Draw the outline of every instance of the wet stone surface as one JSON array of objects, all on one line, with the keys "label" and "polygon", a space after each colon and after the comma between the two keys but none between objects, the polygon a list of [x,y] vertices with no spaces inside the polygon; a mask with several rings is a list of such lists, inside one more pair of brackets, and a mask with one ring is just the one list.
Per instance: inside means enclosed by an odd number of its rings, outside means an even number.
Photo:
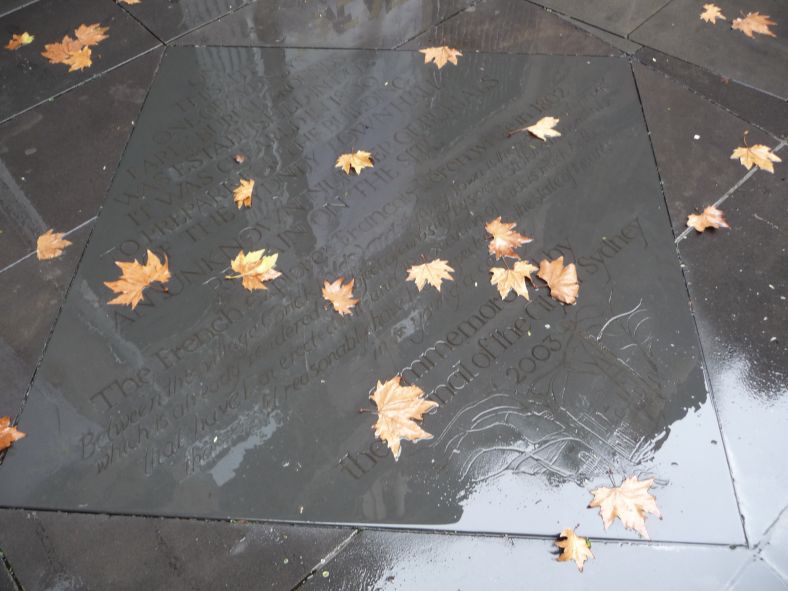
[{"label": "wet stone surface", "polygon": [[[590,488],[631,473],[658,478],[655,490],[665,520],[648,520],[653,539],[736,544],[744,540],[717,425],[704,384],[697,338],[630,66],[615,58],[467,54],[462,68],[425,66],[420,53],[175,47],[167,52],[64,305],[19,423],[38,432],[6,455],[0,487],[0,505],[59,509],[382,525],[553,535],[561,524],[584,522],[585,536],[630,537],[620,526],[605,533],[598,517],[586,508]],[[546,288],[532,289],[532,300],[501,298],[490,283],[484,223],[500,214],[534,239],[521,253],[532,261],[560,256],[577,263],[581,286],[578,305],[566,307],[549,298]],[[399,373],[440,405],[422,424],[434,439],[404,446],[398,463],[373,435],[370,390]],[[168,255],[173,276],[166,294],[152,287],[135,311],[106,304],[112,295],[102,282],[118,277],[115,261],[143,257],[146,248]],[[282,274],[265,292],[251,293],[224,277],[230,260],[241,248],[277,251]],[[423,258],[447,258],[457,273],[440,293],[405,282],[406,269]],[[319,292],[323,281],[354,276],[361,303],[349,318],[326,309]],[[548,143],[507,131],[545,115],[557,116],[562,137]],[[334,168],[336,156],[352,149],[372,150],[376,166],[350,178]],[[252,209],[236,210],[230,193],[240,177],[257,179]],[[248,157],[240,166],[231,157],[239,151]]]}]

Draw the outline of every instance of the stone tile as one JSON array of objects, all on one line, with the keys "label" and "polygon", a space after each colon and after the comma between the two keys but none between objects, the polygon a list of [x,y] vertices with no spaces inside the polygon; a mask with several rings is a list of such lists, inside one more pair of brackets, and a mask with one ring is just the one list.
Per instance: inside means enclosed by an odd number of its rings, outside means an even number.
[{"label": "stone tile", "polygon": [[527,2],[511,2],[507,0],[480,0],[476,4],[430,29],[403,47],[414,49],[428,46],[447,45],[467,51],[471,50],[516,53],[536,53],[578,55],[619,55],[619,51],[542,8]]},{"label": "stone tile", "polygon": [[[588,515],[589,489],[632,473],[658,477],[656,493],[666,517],[648,524],[654,539],[737,544],[744,538],[716,419],[703,379],[698,341],[630,66],[621,58],[466,54],[459,65],[438,70],[418,53],[178,47],[168,50],[79,268],[20,420],[39,431],[10,450],[1,468],[0,505],[163,515],[250,518],[552,535],[558,526]],[[529,301],[500,296],[490,284],[484,223],[501,214],[534,238],[522,256],[576,260],[582,285],[578,306],[564,307],[548,297],[540,280]],[[439,407],[423,421],[434,440],[405,444],[398,462],[374,435],[369,389],[397,375],[422,388]],[[136,310],[107,305],[118,260],[142,259],[147,248],[168,256],[173,274],[166,291],[151,287]],[[277,251],[283,276],[254,294],[226,278],[228,262],[241,248]],[[424,256],[447,258],[457,271],[443,291],[416,291],[405,270]],[[320,291],[324,279],[353,276],[361,302],[348,318],[326,309]],[[335,169],[336,156],[353,147],[373,149],[376,165],[355,178]],[[551,143],[507,131],[547,114],[559,117],[562,136]],[[239,211],[230,198],[238,178],[256,178],[254,205]],[[633,536],[619,527],[604,532],[600,519],[591,519],[587,533],[597,538]],[[240,167],[232,158],[239,151],[248,157]]]},{"label": "stone tile", "polygon": [[635,63],[634,70],[674,230],[677,235],[685,229],[688,215],[718,199],[747,173],[737,160],[729,159],[735,147],[742,145],[744,132],[749,130],[748,139],[749,144],[762,143],[774,146],[775,140],[756,128],[686,88],[660,72]]},{"label": "stone tile", "polygon": [[328,553],[350,535],[350,530],[263,524],[184,520],[0,510],[0,543],[24,589],[31,591],[42,589],[108,589],[119,590],[158,589],[197,591],[218,589],[288,589],[294,587]]},{"label": "stone tile", "polygon": [[[0,121],[4,120],[151,49],[159,42],[112,0],[42,0],[0,18],[0,31],[9,36],[13,33],[28,31],[36,37],[34,42],[15,51],[3,50],[0,54]],[[70,73],[66,64],[50,64],[41,54],[46,44],[60,41],[66,35],[74,36],[74,29],[80,25],[98,23],[109,28],[108,38],[92,48],[92,67]]]},{"label": "stone tile", "polygon": [[[702,10],[702,4],[691,0],[674,0],[630,36],[635,41],[709,70],[713,72],[784,99],[788,98],[788,78],[784,74],[784,65],[788,60],[788,43],[785,28],[788,21],[788,4],[780,0],[751,0],[745,5],[735,0],[721,0],[716,3],[730,20],[726,22],[719,21],[714,25],[700,20],[699,15]],[[730,22],[744,13],[757,12],[768,15],[779,24],[773,29],[777,37],[759,35],[749,38],[742,33],[731,29]]]},{"label": "stone tile", "polygon": [[0,222],[4,231],[0,235],[0,269],[33,251],[38,236],[48,228],[66,231],[95,216],[101,204],[161,57],[161,49],[150,53],[76,88],[53,101],[41,105],[0,126]]},{"label": "stone tile", "polygon": [[748,122],[780,137],[788,137],[788,102],[718,75],[699,67],[650,48],[644,47],[637,52],[636,57],[643,64],[661,71],[692,90],[699,93]]},{"label": "stone tile", "polygon": [[788,587],[788,581],[784,580],[767,564],[761,560],[756,558],[746,565],[742,572],[736,577],[726,589],[726,591],[750,591],[755,589],[773,591],[785,591]]},{"label": "stone tile", "polygon": [[142,23],[161,40],[168,42],[234,11],[252,1],[250,0],[169,0],[167,1],[146,1],[135,4],[123,4],[124,8]]},{"label": "stone tile", "polygon": [[[592,539],[592,548],[595,558],[586,562],[583,574],[578,573],[573,563],[557,563],[552,540],[436,535],[371,531],[362,531],[332,560],[317,570],[304,586],[305,589],[325,589],[333,591],[372,589],[389,591],[419,589],[520,589],[526,575],[529,589],[604,589],[612,591],[630,590],[634,580],[641,591],[660,591],[667,588],[695,591],[720,590],[748,558],[747,550],[716,547],[609,543]],[[582,524],[577,531],[583,533]]]},{"label": "stone tile", "polygon": [[[32,4],[39,0],[4,0],[0,6],[0,17],[4,16],[25,6]],[[6,42],[5,39],[1,45],[5,45]]]},{"label": "stone tile", "polygon": [[785,549],[788,545],[788,506],[782,510],[782,511],[772,526],[768,530],[768,539],[762,550],[761,554],[765,561],[784,579],[788,582],[788,554],[786,554]]},{"label": "stone tile", "polygon": [[536,3],[620,36],[626,37],[640,25],[669,2],[669,0],[588,0],[581,2],[573,0],[532,0]]},{"label": "stone tile", "polygon": [[6,565],[0,565],[0,591],[19,591],[16,585],[14,582],[11,574],[5,566]]},{"label": "stone tile", "polygon": [[260,0],[179,40],[178,44],[296,47],[394,48],[406,42],[432,25],[448,17],[471,4],[471,0],[353,0],[336,3],[323,0],[307,4],[293,2],[286,0]]},{"label": "stone tile", "polygon": [[721,205],[732,230],[690,235],[678,244],[685,265],[690,294],[708,369],[708,376],[717,406],[733,477],[750,542],[756,543],[776,517],[788,504],[788,466],[774,456],[774,451],[788,446],[788,343],[783,330],[788,323],[788,277],[784,271],[788,266],[788,217],[784,198],[788,191],[785,165],[781,164],[774,175],[758,171]]},{"label": "stone tile", "polygon": [[589,24],[556,12],[560,16],[571,23],[575,26],[590,33],[596,37],[628,54],[633,54],[640,49],[642,46],[626,38],[609,32]]},{"label": "stone tile", "polygon": [[6,415],[15,416],[20,409],[22,400],[30,384],[33,374],[64,298],[66,289],[71,281],[91,228],[87,225],[65,237],[72,243],[59,258],[41,262],[34,256],[30,256],[0,274],[0,305],[5,312],[0,318],[0,380],[3,386],[0,390],[0,416]]}]

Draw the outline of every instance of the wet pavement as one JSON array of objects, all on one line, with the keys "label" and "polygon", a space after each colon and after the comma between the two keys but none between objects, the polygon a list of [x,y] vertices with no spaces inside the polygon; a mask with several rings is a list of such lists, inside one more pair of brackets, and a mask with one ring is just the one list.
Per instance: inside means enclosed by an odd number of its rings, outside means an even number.
[{"label": "wet pavement", "polygon": [[[0,52],[0,221],[0,299],[7,312],[0,324],[0,413],[13,416],[28,436],[8,451],[0,468],[0,589],[272,588],[379,589],[515,588],[526,571],[537,589],[559,584],[620,589],[636,578],[648,589],[787,589],[788,472],[778,458],[788,431],[786,172],[747,171],[729,156],[744,136],[786,155],[784,6],[763,0],[750,7],[776,19],[777,38],[748,38],[723,23],[703,24],[691,2],[595,0],[587,3],[504,1],[289,3],[143,0],[141,4],[39,0],[0,15],[0,32],[36,34],[34,44]],[[484,223],[500,215],[534,240],[519,250],[527,260],[562,257],[577,264],[581,288],[575,306],[558,304],[538,279],[529,300],[499,295],[490,282]],[[434,439],[404,445],[398,462],[372,432],[370,390],[397,374],[439,405],[421,424]],[[617,523],[605,531],[588,491],[632,474],[651,479],[663,519],[648,518],[651,543]],[[172,276],[166,291],[150,288],[136,310],[107,304],[118,261],[139,260],[148,248],[168,256]],[[93,66],[75,73],[40,56],[43,47],[88,22],[109,26],[109,37],[93,49]],[[249,292],[223,277],[239,249],[278,251],[281,276],[264,292]],[[594,556],[583,572],[554,561],[552,541],[563,528],[574,527],[592,539]],[[405,277],[407,267],[439,256],[455,267],[454,282],[419,292]],[[319,287],[340,276],[355,278],[359,304],[347,318],[327,308]],[[733,229],[686,233],[685,217],[717,201]],[[35,238],[51,226],[74,243],[57,260],[37,261]],[[357,148],[373,151],[375,167],[347,177],[333,167],[337,155]],[[547,142],[511,131],[548,114],[560,118],[561,137]],[[465,51],[457,67],[425,65],[418,48],[446,44]],[[231,192],[241,178],[257,179],[252,208],[237,210]]]}]

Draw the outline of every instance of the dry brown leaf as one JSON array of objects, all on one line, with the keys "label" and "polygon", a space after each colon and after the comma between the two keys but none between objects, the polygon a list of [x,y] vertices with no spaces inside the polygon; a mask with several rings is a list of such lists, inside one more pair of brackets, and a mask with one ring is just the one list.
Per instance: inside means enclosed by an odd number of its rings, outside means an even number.
[{"label": "dry brown leaf", "polygon": [[34,40],[34,36],[33,36],[26,32],[19,34],[13,34],[11,38],[6,45],[5,48],[9,50],[15,50],[22,46],[30,44]]},{"label": "dry brown leaf", "polygon": [[90,47],[108,38],[108,27],[102,27],[98,22],[90,25],[80,25],[75,31],[76,40],[68,36],[64,36],[62,41],[58,43],[45,44],[45,49],[41,55],[48,59],[51,63],[62,63],[70,66],[69,72],[80,70],[92,66],[92,52]]},{"label": "dry brown leaf", "polygon": [[75,52],[68,55],[64,62],[62,62],[70,66],[68,71],[71,72],[81,70],[90,67],[92,64],[92,52],[91,48],[86,46]]},{"label": "dry brown leaf", "polygon": [[531,274],[538,269],[527,261],[517,261],[514,265],[512,269],[497,267],[491,268],[491,284],[496,286],[502,299],[505,299],[509,292],[513,290],[528,301],[530,298],[525,281],[527,279],[532,281]]},{"label": "dry brown leaf", "polygon": [[703,232],[708,228],[730,228],[725,219],[723,211],[712,205],[705,208],[701,214],[689,214],[687,222],[687,226],[695,229],[699,232]]},{"label": "dry brown leaf", "polygon": [[239,164],[241,164],[245,162],[246,158],[242,153],[238,153],[233,156],[234,161]]},{"label": "dry brown leaf", "polygon": [[753,33],[776,37],[776,35],[768,27],[778,24],[767,15],[763,15],[758,12],[750,12],[743,18],[737,18],[732,21],[732,29],[740,31],[750,38],[753,38]]},{"label": "dry brown leaf", "polygon": [[374,161],[370,152],[358,150],[357,152],[343,154],[339,156],[334,167],[341,168],[346,174],[350,174],[350,171],[351,167],[357,176],[365,167],[373,167]]},{"label": "dry brown leaf", "polygon": [[354,279],[343,285],[344,277],[341,277],[333,282],[325,281],[322,290],[322,295],[327,301],[331,302],[335,310],[341,315],[348,315],[352,313],[351,309],[359,302],[359,298],[354,298],[352,292],[354,285]]},{"label": "dry brown leaf", "polygon": [[415,282],[418,290],[421,291],[426,284],[430,284],[439,291],[443,280],[453,281],[452,273],[455,271],[448,264],[447,260],[435,259],[434,260],[423,264],[411,266],[408,270],[408,275],[407,280]]},{"label": "dry brown leaf", "polygon": [[83,46],[79,41],[75,40],[68,36],[64,36],[62,42],[56,43],[46,44],[44,51],[40,54],[49,60],[50,63],[59,63],[66,64],[70,60],[72,55],[77,53],[81,50]]},{"label": "dry brown leaf", "polygon": [[518,259],[521,257],[513,250],[524,244],[531,242],[531,238],[524,236],[513,230],[517,223],[503,223],[500,216],[485,225],[485,229],[492,237],[488,246],[490,254],[494,255],[498,259],[505,257]]},{"label": "dry brown leaf", "polygon": [[120,0],[129,5],[141,4],[141,0]]},{"label": "dry brown leaf", "polygon": [[544,141],[549,137],[558,137],[562,134],[553,128],[559,123],[560,119],[548,116],[542,118],[533,125],[523,128],[536,137]]},{"label": "dry brown leaf", "polygon": [[463,55],[459,50],[451,48],[447,46],[441,46],[439,47],[432,47],[419,50],[420,53],[424,54],[424,63],[427,64],[433,61],[439,70],[440,69],[449,62],[455,65],[459,64],[457,58]]},{"label": "dry brown leaf", "polygon": [[401,386],[399,374],[384,383],[377,382],[376,391],[369,396],[375,403],[377,407],[378,420],[374,426],[376,436],[386,442],[394,457],[397,462],[401,451],[401,439],[415,441],[432,438],[432,435],[423,430],[415,421],[421,421],[425,413],[439,405],[435,402],[423,399],[424,392],[418,386]]},{"label": "dry brown leaf", "polygon": [[239,210],[243,206],[248,208],[251,207],[252,201],[252,195],[255,182],[253,179],[240,179],[240,184],[233,191],[234,200]]},{"label": "dry brown leaf", "polygon": [[130,305],[133,310],[143,298],[143,291],[154,282],[166,283],[170,278],[170,272],[168,268],[168,261],[165,254],[163,263],[151,250],[147,250],[147,260],[145,266],[135,260],[130,262],[116,261],[116,265],[121,269],[122,273],[118,280],[105,282],[105,285],[118,295],[107,303],[117,305]]},{"label": "dry brown leaf", "polygon": [[594,497],[589,504],[589,508],[599,507],[606,531],[617,517],[621,520],[625,528],[636,530],[644,539],[650,539],[645,526],[645,518],[647,513],[661,516],[654,496],[647,492],[652,485],[655,479],[648,479],[641,482],[635,475],[623,480],[621,486],[613,488],[603,487],[591,491]]},{"label": "dry brown leaf", "polygon": [[90,25],[80,25],[75,31],[75,35],[78,42],[87,47],[93,46],[108,38],[107,32],[109,27],[103,27],[98,23],[94,23]]},{"label": "dry brown leaf", "polygon": [[588,538],[576,535],[574,530],[570,528],[565,528],[561,533],[558,540],[555,541],[555,545],[561,549],[561,553],[556,560],[561,561],[574,561],[579,571],[582,572],[585,561],[590,558],[594,558],[591,548],[591,543]]},{"label": "dry brown leaf", "polygon": [[63,238],[66,233],[55,233],[50,229],[38,236],[37,243],[37,248],[36,252],[38,260],[46,260],[55,258],[60,256],[65,248],[73,243]]},{"label": "dry brown leaf", "polygon": [[231,267],[238,275],[226,275],[225,278],[230,279],[234,279],[241,278],[243,287],[250,291],[259,290],[266,290],[267,287],[264,282],[269,281],[281,276],[281,273],[274,268],[278,258],[278,252],[264,257],[265,249],[245,253],[241,250],[231,263]]},{"label": "dry brown leaf", "polygon": [[552,261],[545,259],[540,262],[538,276],[546,282],[550,290],[551,297],[566,304],[575,304],[579,289],[579,284],[574,263],[564,266],[563,261],[563,256],[560,257]]},{"label": "dry brown leaf", "polygon": [[10,417],[6,416],[0,418],[0,451],[8,448],[16,441],[26,436],[26,434],[17,430],[15,426],[10,426]]},{"label": "dry brown leaf", "polygon": [[773,162],[781,162],[780,158],[774,154],[768,146],[757,144],[752,146],[737,147],[731,155],[731,159],[739,159],[741,164],[749,171],[754,165],[773,174],[774,172]]},{"label": "dry brown leaf", "polygon": [[708,23],[716,24],[716,20],[720,19],[724,20],[728,19],[722,13],[719,7],[712,3],[708,3],[703,5],[704,11],[700,15],[700,19]]}]

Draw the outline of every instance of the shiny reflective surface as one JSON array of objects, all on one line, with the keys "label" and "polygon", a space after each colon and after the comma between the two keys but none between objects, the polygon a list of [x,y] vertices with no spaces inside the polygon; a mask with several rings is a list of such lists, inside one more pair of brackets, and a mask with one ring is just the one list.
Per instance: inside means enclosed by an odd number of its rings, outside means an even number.
[{"label": "shiny reflective surface", "polygon": [[[420,526],[465,530],[548,534],[584,515],[588,535],[604,537],[600,519],[585,509],[589,488],[630,473],[655,476],[664,521],[648,521],[654,539],[740,543],[742,534],[718,429],[701,373],[696,335],[629,64],[620,59],[466,55],[460,67],[426,68],[419,53],[205,48],[169,49],[68,296],[19,424],[38,432],[10,451],[1,469],[0,504],[77,510]],[[483,222],[500,214],[535,240],[521,251],[532,260],[562,256],[577,263],[582,287],[577,306],[564,307],[536,289],[530,302],[500,298],[490,284]],[[399,463],[372,437],[369,389],[399,372],[441,405],[423,421],[434,440],[405,445]],[[136,311],[110,306],[104,282],[118,276],[114,262],[141,256],[147,247],[167,254],[174,275],[165,294],[151,288]],[[280,277],[266,293],[250,293],[222,277],[239,248],[279,251]],[[405,269],[424,257],[446,257],[458,272],[440,294],[405,283]],[[354,276],[359,310],[345,319],[326,309],[319,294],[322,280]],[[506,132],[546,114],[560,117],[561,140],[547,143]],[[372,150],[377,164],[357,177],[345,177],[332,166],[338,154],[355,148]],[[237,211],[230,196],[239,176],[257,179],[254,207]],[[231,157],[239,151],[248,156],[241,167]],[[618,527],[607,536],[630,536]]]}]

